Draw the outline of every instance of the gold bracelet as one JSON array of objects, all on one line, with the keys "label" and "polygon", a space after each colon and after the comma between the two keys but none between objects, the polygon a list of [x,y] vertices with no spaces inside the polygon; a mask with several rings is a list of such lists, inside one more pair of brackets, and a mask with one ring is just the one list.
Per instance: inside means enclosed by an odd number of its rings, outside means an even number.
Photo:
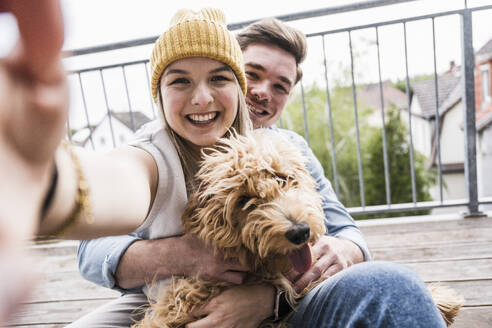
[{"label": "gold bracelet", "polygon": [[94,218],[92,214],[89,193],[90,195],[89,185],[83,173],[81,164],[79,159],[68,142],[62,142],[63,148],[67,151],[70,156],[76,171],[77,177],[77,192],[75,206],[68,218],[51,234],[58,237],[63,237],[67,230],[79,221],[82,214],[84,214],[86,224],[93,224]]}]

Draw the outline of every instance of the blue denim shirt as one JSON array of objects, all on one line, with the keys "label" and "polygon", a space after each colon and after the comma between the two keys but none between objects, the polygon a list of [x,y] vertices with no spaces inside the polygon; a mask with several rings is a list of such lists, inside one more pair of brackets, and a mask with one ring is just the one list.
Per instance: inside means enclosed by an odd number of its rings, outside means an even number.
[{"label": "blue denim shirt", "polygon": [[[283,135],[300,148],[308,160],[307,168],[317,183],[319,193],[322,197],[322,204],[325,215],[325,224],[328,231],[328,235],[352,241],[359,246],[363,253],[365,261],[370,260],[370,254],[365,241],[361,232],[350,215],[342,204],[338,200],[332,188],[331,184],[325,176],[321,165],[304,139],[294,132],[287,130],[274,127],[268,128]],[[81,242],[78,249],[78,264],[81,275],[86,279],[96,284],[126,292],[139,291],[140,288],[129,290],[124,290],[115,284],[115,275],[120,259],[129,246],[136,241],[144,239],[135,232],[128,235],[105,237]]]}]

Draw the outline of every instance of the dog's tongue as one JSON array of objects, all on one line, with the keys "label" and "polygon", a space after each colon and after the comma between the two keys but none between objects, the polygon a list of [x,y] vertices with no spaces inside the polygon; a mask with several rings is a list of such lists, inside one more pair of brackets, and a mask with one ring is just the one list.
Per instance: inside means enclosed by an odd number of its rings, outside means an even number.
[{"label": "dog's tongue", "polygon": [[312,261],[311,255],[310,248],[306,243],[303,247],[290,253],[288,256],[291,264],[294,269],[299,273],[303,273],[305,272],[311,267]]}]

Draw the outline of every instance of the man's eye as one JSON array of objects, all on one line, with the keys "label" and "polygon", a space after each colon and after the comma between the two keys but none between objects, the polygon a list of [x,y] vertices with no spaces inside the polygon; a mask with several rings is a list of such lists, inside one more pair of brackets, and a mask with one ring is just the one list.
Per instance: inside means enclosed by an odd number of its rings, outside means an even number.
[{"label": "man's eye", "polygon": [[255,72],[246,71],[246,74],[248,78],[256,80],[259,79],[258,73],[257,75]]},{"label": "man's eye", "polygon": [[275,88],[284,93],[288,93],[287,89],[283,86],[279,84],[277,84],[276,83]]}]

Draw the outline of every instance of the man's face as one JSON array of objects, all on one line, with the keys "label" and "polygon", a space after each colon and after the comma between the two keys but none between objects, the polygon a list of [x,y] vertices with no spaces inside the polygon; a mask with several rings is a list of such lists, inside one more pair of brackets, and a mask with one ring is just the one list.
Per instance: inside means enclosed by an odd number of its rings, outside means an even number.
[{"label": "man's face", "polygon": [[296,65],[295,58],[288,52],[274,45],[258,43],[252,43],[243,52],[247,82],[247,93],[246,98],[254,128],[267,127],[274,124],[280,117],[289,96],[294,86],[296,78]]}]

